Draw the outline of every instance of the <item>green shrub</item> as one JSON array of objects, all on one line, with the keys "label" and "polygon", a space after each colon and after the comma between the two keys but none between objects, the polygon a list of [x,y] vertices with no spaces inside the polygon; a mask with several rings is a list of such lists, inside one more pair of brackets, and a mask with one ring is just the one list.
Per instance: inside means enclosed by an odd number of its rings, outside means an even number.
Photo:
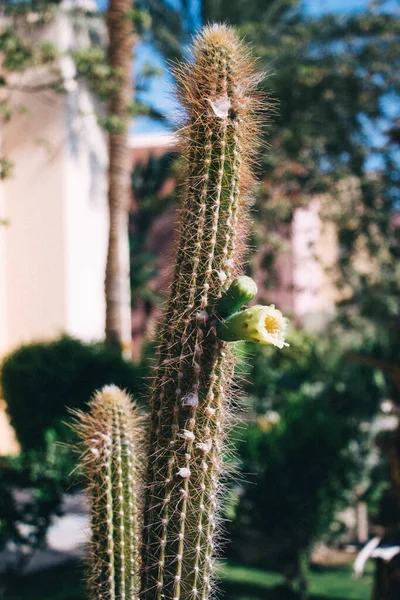
[{"label": "green shrub", "polygon": [[[33,551],[44,546],[46,542],[46,534],[54,516],[61,514],[62,495],[65,489],[73,490],[68,476],[70,472],[71,464],[68,447],[48,443],[46,450],[30,450],[22,453],[16,457],[0,457],[0,552],[8,545],[12,547],[14,551],[13,557],[18,559],[16,565],[24,558],[29,559]],[[26,561],[22,560],[21,568]]]},{"label": "green shrub", "polygon": [[55,444],[55,433],[48,430],[45,436],[45,448],[23,451],[17,457],[0,457],[0,551],[8,550],[3,556],[1,578],[2,585],[6,587],[15,583],[38,549],[46,547],[48,530],[55,517],[63,512],[63,495],[67,489],[69,493],[76,491],[75,483],[79,485],[79,477],[71,483],[70,473],[75,467],[75,458],[67,445]]},{"label": "green shrub", "polygon": [[246,389],[251,410],[247,415],[248,423],[245,431],[238,430],[237,435],[241,440],[237,444],[242,469],[247,478],[235,488],[237,495],[232,500],[229,517],[233,520],[230,531],[233,542],[229,549],[232,558],[249,564],[278,569],[284,574],[293,573],[300,581],[302,577],[302,561],[315,540],[332,536],[336,511],[348,505],[353,498],[352,491],[357,483],[369,487],[371,474],[369,465],[370,441],[368,424],[379,407],[380,399],[386,395],[385,383],[372,370],[343,358],[343,349],[337,342],[332,346],[327,336],[319,338],[303,331],[293,331],[289,337],[291,347],[278,353],[267,347],[255,347],[251,349],[251,363],[243,372],[247,380]]},{"label": "green shrub", "polygon": [[[7,545],[15,549],[6,568],[16,577],[38,547],[45,547],[48,528],[56,515],[61,514],[63,493],[77,491],[81,482],[76,466],[76,456],[71,447],[71,443],[73,434],[68,425],[70,419],[68,408],[84,408],[95,390],[109,383],[114,383],[126,389],[138,399],[146,370],[143,365],[150,359],[152,352],[148,347],[142,365],[136,365],[122,359],[119,353],[105,348],[102,344],[86,344],[67,336],[51,342],[30,344],[22,347],[6,357],[1,368],[1,384],[11,420],[22,448],[21,454],[17,457],[1,457],[0,462],[0,551]],[[76,473],[71,481],[70,472]]]},{"label": "green shrub", "polygon": [[137,399],[142,385],[145,368],[123,360],[118,352],[106,348],[101,344],[87,344],[69,337],[63,337],[52,342],[36,343],[23,346],[5,358],[1,370],[1,384],[9,415],[19,442],[23,450],[44,448],[46,431],[53,430],[57,441],[69,441],[72,434],[67,424],[69,420],[68,408],[76,408],[83,409],[95,390],[112,383],[127,390]]},{"label": "green shrub", "polygon": [[250,540],[257,543],[257,556],[253,556],[254,565],[282,567],[297,560],[303,552],[308,550],[313,541],[326,532],[334,519],[335,509],[346,503],[346,497],[356,479],[356,458],[349,450],[349,444],[357,435],[356,425],[335,411],[335,403],[329,398],[315,390],[316,394],[299,392],[288,394],[286,405],[280,414],[272,410],[249,424],[239,450],[244,472],[251,474],[242,486],[242,491],[237,508],[234,526],[238,547],[245,548]]}]

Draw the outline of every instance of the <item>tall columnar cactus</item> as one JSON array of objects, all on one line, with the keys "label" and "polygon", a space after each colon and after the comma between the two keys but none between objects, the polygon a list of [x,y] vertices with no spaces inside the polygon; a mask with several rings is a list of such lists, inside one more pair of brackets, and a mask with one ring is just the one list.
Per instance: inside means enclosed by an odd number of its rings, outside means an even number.
[{"label": "tall columnar cactus", "polygon": [[76,429],[83,444],[83,455],[82,466],[87,480],[91,512],[91,538],[88,569],[88,578],[89,595],[92,600],[134,600],[138,598],[139,580],[138,570],[139,564],[139,540],[141,525],[141,500],[140,493],[141,487],[139,478],[142,426],[129,397],[115,386],[107,386],[95,395],[89,406],[89,413],[76,413]]},{"label": "tall columnar cactus", "polygon": [[88,414],[79,416],[79,431],[86,447],[84,465],[88,478],[92,510],[91,593],[93,600],[136,600],[139,587],[137,569],[141,565],[140,600],[208,600],[212,589],[214,552],[223,465],[223,447],[232,397],[231,385],[234,363],[231,341],[243,339],[284,347],[287,322],[273,306],[241,309],[256,294],[257,288],[252,280],[240,275],[247,225],[247,197],[252,183],[251,164],[257,145],[259,100],[253,61],[234,33],[225,26],[206,27],[195,42],[193,61],[178,68],[176,74],[187,117],[181,132],[186,167],[175,269],[170,295],[159,334],[159,347],[152,390],[146,490],[143,514],[143,538],[138,537],[138,462],[137,446],[140,432],[128,398],[115,387],[104,388],[90,404]]},{"label": "tall columnar cactus", "polygon": [[154,385],[152,390],[150,447],[144,517],[143,562],[141,598],[145,600],[207,600],[211,592],[221,473],[223,469],[222,449],[231,399],[232,355],[229,344],[217,338],[217,302],[240,270],[247,224],[247,197],[252,181],[250,166],[257,144],[259,99],[255,90],[257,80],[252,59],[232,30],[224,26],[205,27],[194,43],[193,61],[180,67],[176,72],[181,100],[188,116],[180,133],[186,162],[185,179],[181,209],[176,264],[170,296],[159,333],[160,340]]}]

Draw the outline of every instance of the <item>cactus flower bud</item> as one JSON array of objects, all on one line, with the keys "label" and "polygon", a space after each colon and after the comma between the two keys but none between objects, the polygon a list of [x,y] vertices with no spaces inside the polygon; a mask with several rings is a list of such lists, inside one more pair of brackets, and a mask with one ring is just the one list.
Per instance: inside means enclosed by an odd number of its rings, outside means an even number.
[{"label": "cactus flower bud", "polygon": [[257,305],[235,313],[219,324],[217,330],[218,337],[225,341],[235,341],[244,340],[251,341],[263,344],[270,344],[282,348],[290,344],[285,343],[288,321],[274,305],[266,306]]},{"label": "cactus flower bud", "polygon": [[222,295],[217,304],[217,312],[219,316],[225,318],[239,310],[242,306],[254,298],[257,292],[257,286],[253,279],[247,276],[241,276],[234,279],[226,292]]}]

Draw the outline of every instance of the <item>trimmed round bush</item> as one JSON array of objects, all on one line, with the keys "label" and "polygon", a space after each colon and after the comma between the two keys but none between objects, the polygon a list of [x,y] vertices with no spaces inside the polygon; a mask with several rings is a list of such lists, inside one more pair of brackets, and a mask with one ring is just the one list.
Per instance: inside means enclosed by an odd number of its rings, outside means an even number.
[{"label": "trimmed round bush", "polygon": [[69,417],[68,408],[83,409],[95,390],[107,384],[114,384],[126,390],[137,399],[144,380],[144,368],[131,362],[125,361],[117,351],[107,348],[102,344],[87,344],[70,337],[64,336],[54,341],[24,345],[5,358],[0,373],[3,396],[7,404],[7,409],[19,442],[23,450],[44,448],[45,444],[46,431],[53,430],[58,441],[68,442],[73,435],[68,425]]}]

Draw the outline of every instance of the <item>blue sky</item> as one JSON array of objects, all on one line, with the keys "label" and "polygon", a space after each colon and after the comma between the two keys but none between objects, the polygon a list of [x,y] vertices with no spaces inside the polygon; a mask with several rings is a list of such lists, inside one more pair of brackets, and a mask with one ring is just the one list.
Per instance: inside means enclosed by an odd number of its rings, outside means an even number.
[{"label": "blue sky", "polygon": [[309,14],[313,16],[318,16],[325,13],[333,13],[338,14],[346,12],[358,12],[364,10],[367,4],[367,0],[306,0],[304,3],[304,7]]},{"label": "blue sky", "polygon": [[[136,50],[136,56],[134,66],[135,71],[138,72],[145,63],[150,63],[154,65],[162,71],[162,76],[153,79],[148,88],[147,92],[142,94],[140,99],[147,103],[149,103],[162,113],[167,115],[171,115],[174,109],[171,97],[172,81],[162,56],[153,48],[148,44],[140,44]],[[328,13],[342,14],[346,13],[359,12],[365,9],[368,4],[368,0],[303,0],[303,5],[305,10],[310,16],[315,17]],[[134,133],[144,133],[169,130],[168,124],[156,121],[146,117],[140,117],[135,120],[131,131]],[[199,0],[193,0],[194,8],[199,15]],[[172,3],[180,0],[168,0]],[[106,0],[99,0],[100,3]]]},{"label": "blue sky", "polygon": [[[148,89],[145,93],[140,93],[140,100],[152,106],[164,115],[171,115],[174,111],[172,95],[172,78],[169,72],[162,56],[148,43],[141,43],[137,48],[135,54],[134,69],[135,73],[140,72],[144,64],[149,63],[161,71],[162,75],[153,78],[149,84]],[[145,133],[159,131],[166,131],[171,128],[165,123],[154,120],[147,117],[138,117],[132,127],[132,133]]]},{"label": "blue sky", "polygon": [[[174,105],[172,96],[173,82],[162,56],[148,43],[140,43],[136,50],[134,69],[138,73],[145,63],[150,63],[161,71],[162,75],[153,79],[149,85],[147,91],[141,95],[141,100],[151,105],[161,113],[170,116],[174,114]],[[364,11],[369,4],[368,0],[303,0],[304,10],[312,17],[317,17],[327,13],[340,14],[358,13]],[[400,112],[397,99],[388,97],[383,100],[385,104],[385,111],[388,117],[378,125],[368,122],[364,122],[364,130],[370,140],[372,146],[378,149],[381,144],[385,144],[386,138],[383,132],[389,126],[389,119],[400,118]],[[132,125],[131,133],[143,133],[171,131],[171,124],[144,117],[138,117]],[[368,168],[374,170],[382,167],[381,160],[379,154],[374,154],[368,161]],[[385,0],[385,11],[399,11],[399,0]],[[192,0],[195,12],[199,15],[200,0]],[[172,3],[179,3],[181,0],[166,0]]]}]

